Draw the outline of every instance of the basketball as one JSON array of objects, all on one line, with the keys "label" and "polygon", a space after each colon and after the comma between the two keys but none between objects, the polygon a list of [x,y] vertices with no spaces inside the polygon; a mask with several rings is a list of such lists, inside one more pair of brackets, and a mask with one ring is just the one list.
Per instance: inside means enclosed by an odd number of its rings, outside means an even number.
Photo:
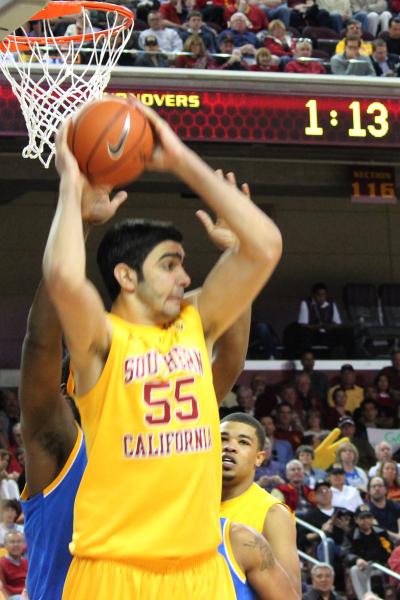
[{"label": "basketball", "polygon": [[74,115],[68,131],[68,144],[78,163],[80,169],[92,185],[105,185],[113,187],[118,187],[134,180],[143,172],[146,163],[152,156],[154,145],[152,129],[146,117],[137,107],[122,99],[108,98],[101,100],[95,101],[85,106]]}]

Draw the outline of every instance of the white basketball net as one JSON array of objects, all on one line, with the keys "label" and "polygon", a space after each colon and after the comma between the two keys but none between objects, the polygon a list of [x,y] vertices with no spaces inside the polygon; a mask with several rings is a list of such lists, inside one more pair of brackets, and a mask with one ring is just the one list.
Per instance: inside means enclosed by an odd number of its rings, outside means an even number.
[{"label": "white basketball net", "polygon": [[[0,52],[0,68],[10,84],[21,105],[29,136],[29,142],[21,154],[26,158],[38,158],[47,169],[55,153],[54,139],[60,124],[86,102],[101,98],[110,78],[111,71],[116,64],[130,36],[133,26],[133,21],[125,28],[119,28],[124,18],[116,12],[104,12],[107,19],[107,28],[99,34],[97,29],[93,28],[88,10],[81,8],[85,34],[91,34],[90,41],[83,41],[58,44],[52,30],[50,21],[42,20],[42,37],[46,37],[46,44],[41,44],[29,37],[29,52],[23,50]],[[3,43],[7,49],[12,42],[6,38]],[[82,57],[86,64],[79,65]]]}]

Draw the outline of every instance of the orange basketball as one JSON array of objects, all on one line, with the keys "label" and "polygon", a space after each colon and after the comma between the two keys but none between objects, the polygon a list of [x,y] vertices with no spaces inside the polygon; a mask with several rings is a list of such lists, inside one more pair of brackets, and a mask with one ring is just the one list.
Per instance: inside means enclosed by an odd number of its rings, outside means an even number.
[{"label": "orange basketball", "polygon": [[78,163],[81,171],[88,179],[92,185],[106,185],[119,187],[137,178],[143,171],[146,163],[152,156],[154,145],[153,133],[150,124],[142,112],[137,107],[122,99],[109,98],[95,101],[80,109],[74,116],[68,131],[68,144]]}]

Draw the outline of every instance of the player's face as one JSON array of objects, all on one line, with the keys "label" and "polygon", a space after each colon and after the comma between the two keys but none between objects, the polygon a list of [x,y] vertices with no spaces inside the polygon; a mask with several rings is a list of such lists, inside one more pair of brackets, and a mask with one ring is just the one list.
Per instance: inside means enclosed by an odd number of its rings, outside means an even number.
[{"label": "player's face", "polygon": [[265,457],[265,453],[258,450],[258,442],[255,429],[249,425],[233,421],[221,423],[222,459],[223,481],[233,481],[237,482],[248,479],[253,480],[256,467],[261,465]]},{"label": "player's face", "polygon": [[143,264],[143,279],[137,284],[136,296],[143,305],[148,318],[158,324],[164,324],[174,319],[179,315],[184,292],[190,283],[190,279],[183,266],[184,254],[183,248],[179,243],[172,241],[166,241],[157,245],[148,255]]}]

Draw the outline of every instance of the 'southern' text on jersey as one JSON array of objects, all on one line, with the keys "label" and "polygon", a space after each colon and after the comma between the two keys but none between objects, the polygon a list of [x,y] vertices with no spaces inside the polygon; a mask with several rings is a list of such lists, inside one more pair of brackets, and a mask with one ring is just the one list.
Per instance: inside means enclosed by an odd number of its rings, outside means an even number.
[{"label": "'southern' text on jersey", "polygon": [[185,347],[179,345],[171,348],[168,353],[163,354],[154,349],[149,351],[144,354],[127,357],[125,361],[124,368],[125,383],[128,384],[136,380],[144,379],[148,377],[158,377],[162,378],[172,373],[179,372],[188,372],[203,375],[203,367],[201,355],[198,349]]}]

